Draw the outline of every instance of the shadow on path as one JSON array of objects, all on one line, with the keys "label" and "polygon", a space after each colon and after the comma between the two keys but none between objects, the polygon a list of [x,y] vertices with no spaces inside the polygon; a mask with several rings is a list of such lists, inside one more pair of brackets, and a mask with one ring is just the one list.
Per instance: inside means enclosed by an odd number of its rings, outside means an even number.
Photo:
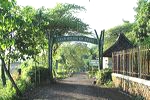
[{"label": "shadow on path", "polygon": [[[105,88],[99,87],[92,85],[90,80],[86,81],[88,80],[83,81],[83,79],[80,84],[80,80],[77,80],[73,78],[73,79],[74,80],[70,79],[59,81],[55,84],[50,84],[52,85],[46,84],[42,85],[38,87],[37,87],[31,91],[25,94],[26,99],[29,100],[37,99],[44,100],[42,99],[51,100],[129,100],[131,99],[127,96],[121,93],[115,88]],[[84,80],[85,78],[82,77]],[[81,77],[79,78],[81,79]],[[88,84],[85,84],[86,83]]]}]

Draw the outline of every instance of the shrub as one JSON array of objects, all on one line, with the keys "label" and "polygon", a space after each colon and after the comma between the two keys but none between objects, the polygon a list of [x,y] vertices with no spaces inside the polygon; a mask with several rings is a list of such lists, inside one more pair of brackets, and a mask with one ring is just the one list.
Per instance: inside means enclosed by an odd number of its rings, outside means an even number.
[{"label": "shrub", "polygon": [[[31,77],[27,74],[32,70],[32,66],[23,66],[21,67],[22,71],[22,73],[23,74],[19,75],[18,74],[15,70],[12,74],[12,76],[15,82],[22,93],[24,93],[26,89],[30,86],[32,86],[31,81],[32,80],[26,80]],[[11,83],[8,79],[7,82],[7,83],[5,87],[1,87],[0,90],[0,100],[16,100],[20,98],[16,95],[16,92]]]},{"label": "shrub", "polygon": [[94,69],[90,71],[88,71],[88,74],[89,78],[95,77],[98,71],[98,69],[94,68],[96,69]]},{"label": "shrub", "polygon": [[[37,71],[34,71],[33,79],[34,78],[35,80],[35,72],[36,72],[36,80],[41,80],[39,81],[42,82],[49,80],[50,76],[49,78],[49,69],[47,68],[41,67],[37,67],[36,70]],[[40,78],[41,79],[39,79],[39,78]]]},{"label": "shrub", "polygon": [[65,71],[61,72],[63,71],[59,72],[56,73],[56,78],[59,79],[63,79],[69,77],[71,77],[73,75],[74,71],[69,71],[71,72]]},{"label": "shrub", "polygon": [[49,79],[50,78],[49,75],[49,69],[47,68],[41,67],[43,66],[37,66],[39,67],[32,66],[31,70],[30,68],[26,69],[27,72],[22,73],[25,74],[21,76],[27,76],[25,77],[26,81],[27,81],[34,84],[34,83],[43,82]]},{"label": "shrub", "polygon": [[15,100],[15,98],[17,98],[15,89],[13,88],[10,81],[8,79],[7,82],[7,86],[0,89],[0,100]]},{"label": "shrub", "polygon": [[108,68],[104,69],[99,71],[98,70],[96,74],[97,84],[104,84],[110,81],[112,81],[111,72],[112,74],[112,69]]}]

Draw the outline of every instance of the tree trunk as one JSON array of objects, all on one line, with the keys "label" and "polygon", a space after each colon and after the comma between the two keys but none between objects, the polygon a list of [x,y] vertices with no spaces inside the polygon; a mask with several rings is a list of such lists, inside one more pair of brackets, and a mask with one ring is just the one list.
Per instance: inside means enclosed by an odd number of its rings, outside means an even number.
[{"label": "tree trunk", "polygon": [[4,64],[3,67],[8,77],[12,84],[15,89],[18,96],[22,96],[22,94],[18,87],[17,86],[11,75],[7,69],[6,66],[4,59],[4,58],[1,57],[2,63]]},{"label": "tree trunk", "polygon": [[8,64],[8,68],[7,68],[10,73],[10,59],[9,57]]},{"label": "tree trunk", "polygon": [[2,61],[1,72],[1,76],[3,87],[6,85],[6,80],[4,68],[4,63]]}]

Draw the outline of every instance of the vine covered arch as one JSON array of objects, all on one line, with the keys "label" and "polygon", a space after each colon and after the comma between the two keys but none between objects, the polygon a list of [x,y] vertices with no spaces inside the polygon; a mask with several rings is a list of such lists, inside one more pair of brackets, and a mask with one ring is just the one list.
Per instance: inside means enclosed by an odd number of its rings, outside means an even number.
[{"label": "vine covered arch", "polygon": [[52,66],[53,60],[52,58],[53,44],[62,42],[77,41],[86,42],[98,45],[99,55],[99,70],[103,69],[103,63],[102,65],[103,61],[103,52],[104,36],[104,32],[106,31],[102,30],[100,35],[99,37],[97,33],[95,29],[95,33],[97,38],[93,38],[85,36],[64,36],[54,37],[48,36],[48,64],[50,75],[50,81],[53,81]]}]

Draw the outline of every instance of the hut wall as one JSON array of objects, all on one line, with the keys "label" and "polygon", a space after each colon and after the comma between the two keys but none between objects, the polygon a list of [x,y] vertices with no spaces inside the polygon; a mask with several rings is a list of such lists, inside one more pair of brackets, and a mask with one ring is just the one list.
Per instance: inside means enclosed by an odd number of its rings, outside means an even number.
[{"label": "hut wall", "polygon": [[142,46],[144,47],[139,47],[126,50],[119,51],[117,52],[113,52],[112,55],[113,71],[115,73],[121,74],[129,76],[136,77],[148,80],[150,80],[150,46]]},{"label": "hut wall", "polygon": [[150,65],[150,46],[144,46],[142,47],[141,47],[125,50],[112,53],[113,71],[112,78],[114,83],[116,87],[120,87],[122,90],[135,95],[139,95],[143,96],[146,100],[150,100]]},{"label": "hut wall", "polygon": [[104,70],[106,68],[112,68],[112,58],[108,57],[103,57],[103,66]]}]

